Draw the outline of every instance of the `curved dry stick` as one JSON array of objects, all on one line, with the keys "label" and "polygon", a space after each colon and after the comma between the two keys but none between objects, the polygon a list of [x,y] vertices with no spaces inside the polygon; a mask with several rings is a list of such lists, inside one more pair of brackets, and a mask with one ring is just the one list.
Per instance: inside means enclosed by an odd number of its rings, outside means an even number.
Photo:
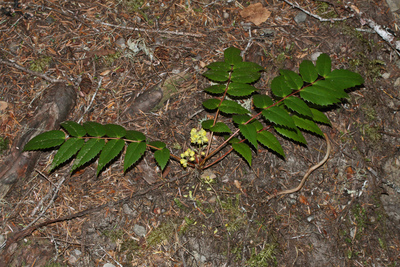
[{"label": "curved dry stick", "polygon": [[305,175],[298,186],[292,189],[284,190],[274,194],[267,197],[267,202],[273,198],[280,195],[284,195],[293,193],[299,191],[304,185],[307,179],[312,172],[320,167],[326,162],[329,157],[331,149],[331,145],[327,135],[325,134],[324,134],[327,145],[327,149],[325,157],[318,163],[315,165],[309,168],[309,169]]}]

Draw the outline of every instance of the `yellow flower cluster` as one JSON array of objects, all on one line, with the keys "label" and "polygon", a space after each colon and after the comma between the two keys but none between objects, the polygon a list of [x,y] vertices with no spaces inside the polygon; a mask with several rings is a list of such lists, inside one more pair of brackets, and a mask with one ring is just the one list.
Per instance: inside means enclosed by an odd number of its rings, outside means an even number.
[{"label": "yellow flower cluster", "polygon": [[189,149],[185,151],[185,152],[180,155],[181,157],[180,163],[184,166],[182,167],[187,167],[188,161],[194,161],[195,159],[194,157],[195,153],[194,151],[189,148]]},{"label": "yellow flower cluster", "polygon": [[198,131],[194,128],[193,128],[190,133],[191,135],[191,142],[196,144],[203,145],[203,144],[208,142],[208,138],[206,136],[206,131],[203,129],[202,129]]}]

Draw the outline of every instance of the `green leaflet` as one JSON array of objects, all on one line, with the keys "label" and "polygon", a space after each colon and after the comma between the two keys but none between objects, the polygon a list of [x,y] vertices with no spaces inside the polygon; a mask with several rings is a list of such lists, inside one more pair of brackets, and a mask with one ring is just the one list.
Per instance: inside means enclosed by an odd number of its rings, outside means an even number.
[{"label": "green leaflet", "polygon": [[134,164],[141,158],[146,150],[146,143],[142,142],[133,142],[135,143],[130,143],[127,148],[126,151],[124,162],[124,172],[125,172]]},{"label": "green leaflet", "polygon": [[164,142],[158,141],[153,141],[148,144],[151,146],[153,146],[158,148],[161,149],[166,147],[166,144]]},{"label": "green leaflet", "polygon": [[254,106],[258,108],[263,109],[267,108],[273,105],[273,101],[269,96],[265,95],[259,95],[257,94],[253,96],[253,102]]},{"label": "green leaflet", "polygon": [[217,108],[220,103],[220,100],[216,99],[208,99],[206,100],[202,103],[205,108],[211,110],[213,110]]},{"label": "green leaflet", "polygon": [[318,58],[316,62],[316,69],[319,75],[323,77],[326,77],[331,71],[331,61],[330,57],[326,54],[321,54]]},{"label": "green leaflet", "polygon": [[228,114],[244,114],[251,113],[246,109],[244,108],[239,104],[235,101],[229,100],[224,100],[221,104],[219,108],[220,111],[225,113]]},{"label": "green leaflet", "polygon": [[275,106],[271,107],[271,108],[263,110],[262,113],[266,120],[270,121],[278,125],[293,129],[296,129],[296,126],[292,118],[288,113],[287,111],[280,107]]},{"label": "green leaflet", "polygon": [[274,151],[280,155],[284,158],[285,158],[285,155],[283,150],[277,138],[271,133],[267,131],[264,131],[257,133],[257,139],[259,143],[265,146]]},{"label": "green leaflet", "polygon": [[283,136],[288,138],[306,145],[307,143],[304,137],[298,128],[294,129],[290,129],[276,125],[274,128],[277,132]]},{"label": "green leaflet", "polygon": [[252,124],[246,124],[248,125],[241,124],[240,126],[239,124],[240,133],[252,144],[255,149],[257,149],[257,132],[256,127]]},{"label": "green leaflet", "polygon": [[231,133],[231,130],[229,128],[225,123],[221,122],[218,122],[213,126],[208,129],[213,132],[224,133]]},{"label": "green leaflet", "polygon": [[207,71],[202,75],[213,81],[220,82],[226,82],[229,78],[229,73],[224,71],[218,70],[209,70]]},{"label": "green leaflet", "polygon": [[136,141],[145,141],[146,139],[145,135],[143,133],[136,131],[132,130],[128,130],[126,133],[125,138],[129,140]]},{"label": "green leaflet", "polygon": [[164,169],[166,165],[170,158],[170,150],[169,152],[168,148],[164,147],[163,149],[155,151],[154,154],[155,159],[162,170]]},{"label": "green leaflet", "polygon": [[83,139],[79,138],[70,138],[60,147],[57,153],[54,157],[53,161],[50,168],[50,171],[54,170],[57,167],[71,158],[81,149],[84,144],[85,143]]},{"label": "green leaflet", "polygon": [[251,167],[252,159],[251,150],[249,146],[247,144],[243,143],[232,143],[232,148],[244,158],[248,163]]},{"label": "green leaflet", "polygon": [[313,114],[313,120],[316,122],[325,124],[331,126],[330,120],[327,118],[325,114],[320,111],[316,109],[310,108],[310,109]]},{"label": "green leaflet", "polygon": [[24,151],[38,150],[51,148],[56,147],[62,144],[65,140],[65,136],[64,132],[57,130],[52,130],[54,131],[50,131],[42,133],[36,136],[29,141],[24,147]]},{"label": "green leaflet", "polygon": [[83,126],[87,132],[87,134],[93,137],[102,137],[106,134],[106,130],[104,126],[101,124],[96,122],[90,121],[83,123]]},{"label": "green leaflet", "polygon": [[251,95],[251,94],[257,90],[255,87],[245,83],[241,83],[233,82],[229,84],[227,94],[230,96],[238,97],[247,96]]},{"label": "green leaflet", "polygon": [[208,130],[213,126],[214,120],[210,119],[211,120],[206,120],[201,123],[202,128],[206,130]]},{"label": "green leaflet", "polygon": [[91,139],[85,143],[79,152],[73,165],[71,169],[71,173],[77,169],[91,160],[97,156],[98,154],[103,148],[105,144],[105,140],[103,139]]},{"label": "green leaflet", "polygon": [[300,89],[303,85],[303,79],[296,73],[290,70],[286,70],[282,69],[284,70],[280,70],[280,74],[284,77],[287,83],[287,84],[290,88],[291,89],[296,90]]},{"label": "green leaflet", "polygon": [[81,125],[73,121],[66,121],[62,123],[61,122],[61,127],[63,127],[67,132],[70,136],[75,137],[82,137],[86,135],[87,134],[85,128]]},{"label": "green leaflet", "polygon": [[243,72],[259,72],[265,69],[258,64],[253,62],[238,62],[234,64],[233,69],[234,71]]},{"label": "green leaflet", "polygon": [[232,116],[232,121],[237,124],[243,124],[247,122],[247,121],[251,119],[251,116],[247,115],[236,115]]},{"label": "green leaflet", "polygon": [[243,71],[245,72],[234,71],[231,76],[231,80],[234,82],[241,83],[253,83],[260,79],[261,75],[259,72],[249,72]]},{"label": "green leaflet", "polygon": [[297,113],[305,116],[311,118],[313,117],[313,115],[310,109],[306,103],[302,100],[299,98],[294,96],[290,96],[284,100],[284,104],[291,110],[297,112]]},{"label": "green leaflet", "polygon": [[231,65],[229,63],[223,62],[213,62],[206,66],[208,69],[220,71],[229,72],[231,69]]},{"label": "green leaflet", "polygon": [[348,70],[340,69],[339,70],[335,70],[326,75],[326,79],[334,84],[335,88],[339,89],[337,90],[351,88],[355,86],[360,85],[364,83],[364,79],[357,73],[352,72]]},{"label": "green leaflet", "polygon": [[120,154],[125,145],[125,141],[121,139],[113,139],[108,141],[102,150],[100,155],[99,157],[97,171],[96,175],[98,176],[101,170],[117,156]]},{"label": "green leaflet", "polygon": [[310,83],[314,82],[318,77],[318,73],[317,70],[312,62],[308,60],[304,60],[300,65],[299,67],[299,71],[302,77],[303,81]]},{"label": "green leaflet", "polygon": [[317,105],[324,106],[332,105],[333,104],[340,102],[339,98],[335,96],[335,93],[327,91],[326,89],[318,86],[311,86],[306,88],[300,92],[300,96],[305,100]]},{"label": "green leaflet", "polygon": [[292,93],[292,89],[291,88],[288,84],[287,81],[284,76],[281,75],[274,78],[271,83],[271,90],[274,95],[280,98],[284,97]]},{"label": "green leaflet", "polygon": [[125,128],[119,125],[113,124],[107,124],[105,125],[104,126],[106,131],[106,135],[109,137],[114,138],[121,138],[125,136],[127,131],[126,132]]},{"label": "green leaflet", "polygon": [[292,117],[297,127],[301,128],[302,129],[319,135],[323,137],[324,136],[323,133],[315,122],[311,120],[299,117],[295,115]]},{"label": "green leaflet", "polygon": [[225,62],[231,65],[236,65],[234,64],[239,63],[243,61],[242,57],[240,55],[241,51],[238,49],[234,47],[230,47],[226,49],[225,48],[224,54],[224,58]]},{"label": "green leaflet", "polygon": [[204,90],[209,93],[212,94],[223,94],[225,91],[225,85],[223,84],[219,85],[214,85],[209,87],[205,89]]}]

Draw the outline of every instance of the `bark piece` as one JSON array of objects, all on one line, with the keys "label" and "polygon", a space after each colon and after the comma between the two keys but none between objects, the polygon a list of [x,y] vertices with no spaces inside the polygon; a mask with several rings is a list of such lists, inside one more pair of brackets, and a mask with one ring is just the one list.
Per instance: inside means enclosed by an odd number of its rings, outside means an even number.
[{"label": "bark piece", "polygon": [[76,101],[76,92],[72,86],[67,86],[62,83],[56,83],[47,91],[38,106],[37,111],[34,117],[26,120],[23,124],[24,128],[15,142],[8,156],[0,167],[0,199],[4,198],[10,189],[16,182],[29,176],[33,169],[39,157],[39,151],[34,151],[24,152],[23,148],[27,142],[35,136],[46,131],[58,129],[61,122],[65,120],[72,109],[75,105]]}]

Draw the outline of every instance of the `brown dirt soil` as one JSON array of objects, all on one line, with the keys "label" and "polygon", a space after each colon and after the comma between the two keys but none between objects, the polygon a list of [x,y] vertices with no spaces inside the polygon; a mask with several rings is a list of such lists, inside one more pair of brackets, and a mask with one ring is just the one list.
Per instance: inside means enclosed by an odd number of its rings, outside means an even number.
[{"label": "brown dirt soil", "polygon": [[[266,69],[256,87],[263,93],[268,93],[271,80],[278,75],[281,67],[297,71],[302,59],[309,59],[317,52],[327,53],[332,59],[333,67],[349,69],[363,75],[365,84],[350,91],[350,99],[325,111],[333,125],[321,127],[332,143],[332,151],[326,164],[311,174],[304,187],[298,192],[265,202],[266,197],[278,191],[297,186],[307,169],[323,158],[326,148],[325,140],[306,133],[307,147],[279,138],[287,156],[285,160],[266,150],[260,149],[254,156],[251,168],[238,154],[232,153],[210,169],[216,176],[215,183],[206,184],[195,170],[182,168],[178,162],[172,160],[162,174],[149,152],[142,161],[123,174],[123,160],[113,161],[97,178],[95,161],[70,176],[71,161],[49,174],[49,166],[56,152],[43,152],[35,170],[29,178],[17,182],[9,193],[0,203],[0,244],[39,217],[37,224],[103,205],[101,210],[96,209],[82,216],[41,227],[30,235],[0,252],[1,266],[397,266],[400,262],[400,153],[398,141],[400,135],[399,99],[400,78],[400,62],[397,52],[365,25],[361,25],[359,16],[336,22],[322,22],[309,16],[298,24],[294,19],[300,11],[279,0],[268,0],[260,2],[272,13],[266,21],[257,26],[240,17],[241,6],[258,2],[228,1],[87,1],[25,1],[13,11],[8,8],[12,3],[1,3],[0,44],[1,59],[42,74],[34,75],[0,62],[1,87],[0,100],[8,106],[0,111],[1,163],[10,152],[10,147],[23,127],[22,121],[33,117],[43,93],[56,79],[65,80],[75,86],[80,97],[69,119],[76,122],[93,121],[119,124],[128,129],[144,132],[150,140],[163,140],[176,156],[190,146],[190,129],[199,127],[200,121],[214,114],[203,111],[202,101],[209,96],[202,90],[210,84],[202,75],[205,65],[222,59],[224,48],[234,46],[242,50],[247,61],[257,62]],[[372,0],[330,1],[299,0],[297,4],[314,14],[329,18],[347,17],[353,12],[344,5],[357,7],[363,15],[396,31],[400,21],[398,13],[391,13],[385,1]],[[52,194],[62,178],[66,178],[57,194]],[[143,105],[140,113],[137,104]]]}]

